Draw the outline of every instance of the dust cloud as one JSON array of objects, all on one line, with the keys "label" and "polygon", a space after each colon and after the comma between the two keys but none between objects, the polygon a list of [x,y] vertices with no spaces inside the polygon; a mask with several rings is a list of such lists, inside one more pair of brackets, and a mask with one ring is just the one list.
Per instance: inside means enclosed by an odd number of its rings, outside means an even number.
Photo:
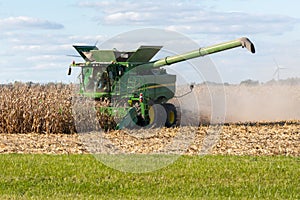
[{"label": "dust cloud", "polygon": [[240,122],[251,121],[271,121],[294,120],[300,120],[300,86],[286,85],[262,85],[260,86],[239,86],[225,87],[226,99],[226,121],[231,122],[242,121]]},{"label": "dust cloud", "polygon": [[[275,84],[271,85],[266,84],[252,85],[211,85],[201,84],[195,86],[193,92],[177,99],[180,105],[181,113],[181,121],[183,125],[191,124],[194,125],[199,124],[199,118],[201,123],[229,123],[260,122],[262,121],[269,122],[291,120],[300,120],[300,85]],[[189,89],[178,88],[177,93],[185,94]]]}]

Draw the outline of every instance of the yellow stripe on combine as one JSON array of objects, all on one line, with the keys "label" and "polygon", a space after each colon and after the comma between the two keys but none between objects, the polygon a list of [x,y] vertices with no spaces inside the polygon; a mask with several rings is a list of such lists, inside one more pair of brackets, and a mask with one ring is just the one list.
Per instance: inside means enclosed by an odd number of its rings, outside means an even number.
[{"label": "yellow stripe on combine", "polygon": [[141,88],[139,89],[141,90],[145,89],[149,89],[163,87],[174,86],[174,84],[161,84],[157,85],[154,85]]}]

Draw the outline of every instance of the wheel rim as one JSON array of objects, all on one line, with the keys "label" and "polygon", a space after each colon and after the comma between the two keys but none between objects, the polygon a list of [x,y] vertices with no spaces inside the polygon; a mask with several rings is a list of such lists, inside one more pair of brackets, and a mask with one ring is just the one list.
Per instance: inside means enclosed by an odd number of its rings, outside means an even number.
[{"label": "wheel rim", "polygon": [[153,108],[152,105],[149,109],[149,124],[152,124],[154,121],[155,113]]},{"label": "wheel rim", "polygon": [[175,112],[174,111],[170,111],[168,117],[168,121],[171,125],[172,124],[175,122]]}]

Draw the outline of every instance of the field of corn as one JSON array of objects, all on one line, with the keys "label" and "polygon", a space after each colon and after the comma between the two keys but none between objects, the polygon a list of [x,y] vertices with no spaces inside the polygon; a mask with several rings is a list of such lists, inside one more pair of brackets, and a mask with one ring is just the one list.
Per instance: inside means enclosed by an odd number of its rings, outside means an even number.
[{"label": "field of corn", "polygon": [[[140,153],[162,152],[186,154],[208,154],[257,155],[285,155],[300,156],[300,110],[296,108],[300,101],[299,86],[279,86],[275,89],[268,86],[226,86],[224,93],[227,100],[226,104],[228,117],[223,125],[199,125],[199,118],[192,115],[188,121],[196,121],[195,126],[183,126],[176,128],[172,128],[133,130],[111,130],[100,135],[104,142],[98,149],[95,138],[97,135],[76,134],[76,132],[88,131],[103,126],[113,127],[114,123],[106,116],[99,113],[92,113],[90,102],[82,102],[75,94],[75,86],[71,84],[51,83],[45,84],[19,83],[0,85],[0,153],[54,153],[58,154],[79,153],[87,153],[96,150],[100,152],[112,151],[117,152]],[[197,85],[194,92],[199,100],[199,108],[205,115],[206,119],[210,118],[210,111],[212,103],[209,99],[208,91],[205,86]],[[177,149],[166,147],[177,139],[180,141]],[[221,89],[217,87],[214,91],[210,88],[211,93],[219,94]],[[91,123],[91,116],[96,117],[99,123]]]},{"label": "field of corn", "polygon": [[15,82],[17,83],[6,85],[2,85],[0,89],[0,105],[1,109],[0,118],[0,133],[30,133],[32,132],[37,133],[74,133],[74,123],[72,118],[71,99],[73,91],[72,90],[72,86],[61,84],[49,84],[45,85],[35,84],[26,84]]}]

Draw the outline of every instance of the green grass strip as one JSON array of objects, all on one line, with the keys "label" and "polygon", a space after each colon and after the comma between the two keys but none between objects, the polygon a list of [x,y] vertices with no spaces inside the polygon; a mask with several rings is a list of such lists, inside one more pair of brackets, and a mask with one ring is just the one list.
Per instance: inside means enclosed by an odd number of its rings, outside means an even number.
[{"label": "green grass strip", "polygon": [[173,164],[154,172],[142,173],[124,173],[105,166],[91,155],[58,155],[2,154],[0,158],[0,199],[122,199],[300,199],[300,157],[268,156],[255,157],[247,156],[182,156]]}]

